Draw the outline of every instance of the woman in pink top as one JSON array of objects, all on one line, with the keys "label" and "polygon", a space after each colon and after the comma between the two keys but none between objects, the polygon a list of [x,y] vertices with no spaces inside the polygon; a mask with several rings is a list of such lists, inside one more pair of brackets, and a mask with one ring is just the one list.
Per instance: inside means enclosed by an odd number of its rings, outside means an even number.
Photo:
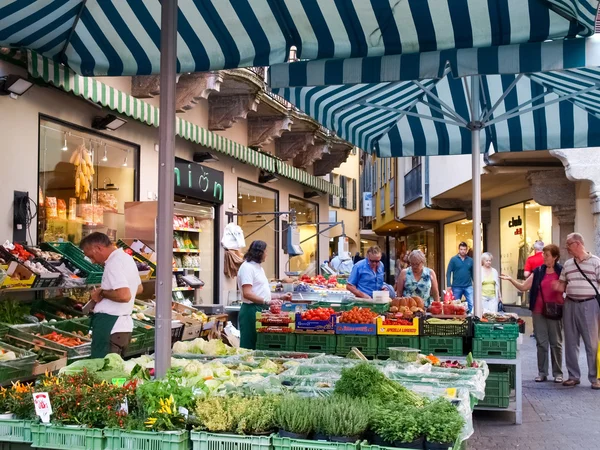
[{"label": "woman in pink top", "polygon": [[519,282],[502,273],[501,278],[509,281],[520,291],[530,290],[530,309],[532,313],[534,332],[537,344],[538,377],[534,378],[536,382],[543,382],[547,380],[548,374],[548,350],[550,349],[553,376],[555,383],[563,383],[562,362],[562,344],[563,340],[562,327],[562,319],[552,319],[543,315],[544,303],[564,303],[563,295],[553,290],[552,283],[559,278],[562,268],[558,262],[560,255],[560,250],[558,246],[551,244],[543,247],[544,264],[534,270],[524,282]]}]

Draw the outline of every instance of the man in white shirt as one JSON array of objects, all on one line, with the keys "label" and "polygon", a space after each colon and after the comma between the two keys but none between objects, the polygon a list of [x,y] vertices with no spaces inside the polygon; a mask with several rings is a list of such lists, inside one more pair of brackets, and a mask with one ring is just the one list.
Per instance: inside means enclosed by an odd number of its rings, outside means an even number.
[{"label": "man in white shirt", "polygon": [[137,267],[132,257],[128,255],[121,249],[114,246],[106,234],[95,232],[84,238],[80,243],[80,247],[86,256],[94,263],[104,265],[104,270],[101,287],[91,292],[91,300],[95,302],[94,311],[92,318],[92,358],[102,358],[109,353],[116,353],[123,356],[129,344],[133,329],[133,321],[131,315],[136,295],[142,292],[142,286]]}]

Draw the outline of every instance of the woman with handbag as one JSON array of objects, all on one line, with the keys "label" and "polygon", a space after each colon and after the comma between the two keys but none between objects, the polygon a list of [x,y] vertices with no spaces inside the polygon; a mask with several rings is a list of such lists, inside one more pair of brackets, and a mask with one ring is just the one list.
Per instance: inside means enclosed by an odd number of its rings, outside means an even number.
[{"label": "woman with handbag", "polygon": [[563,383],[562,360],[563,326],[562,321],[562,311],[564,302],[563,295],[553,289],[553,282],[559,279],[562,267],[558,262],[560,255],[560,250],[558,246],[551,244],[544,247],[543,251],[544,259],[544,264],[534,270],[524,282],[520,282],[507,275],[502,274],[500,278],[509,281],[520,291],[530,290],[530,309],[532,313],[534,332],[537,344],[537,358],[539,375],[535,379],[536,383],[547,381],[548,373],[548,350],[550,350],[553,377],[555,383]]}]

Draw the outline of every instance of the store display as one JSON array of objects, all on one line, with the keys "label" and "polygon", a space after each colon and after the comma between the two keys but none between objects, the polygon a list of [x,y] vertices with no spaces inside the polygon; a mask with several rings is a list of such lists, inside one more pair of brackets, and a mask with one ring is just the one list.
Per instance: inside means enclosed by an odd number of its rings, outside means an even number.
[{"label": "store display", "polygon": [[93,185],[93,177],[95,174],[95,170],[93,166],[90,154],[91,152],[83,145],[79,145],[72,153],[69,162],[75,166],[75,195],[81,200],[85,201],[88,197]]}]

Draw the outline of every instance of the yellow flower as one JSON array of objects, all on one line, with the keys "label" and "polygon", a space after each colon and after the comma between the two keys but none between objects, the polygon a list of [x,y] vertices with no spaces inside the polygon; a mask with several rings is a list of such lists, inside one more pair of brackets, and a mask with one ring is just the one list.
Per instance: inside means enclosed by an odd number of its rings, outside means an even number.
[{"label": "yellow flower", "polygon": [[147,428],[152,428],[157,421],[157,418],[153,418],[151,417],[146,420],[145,424]]}]

